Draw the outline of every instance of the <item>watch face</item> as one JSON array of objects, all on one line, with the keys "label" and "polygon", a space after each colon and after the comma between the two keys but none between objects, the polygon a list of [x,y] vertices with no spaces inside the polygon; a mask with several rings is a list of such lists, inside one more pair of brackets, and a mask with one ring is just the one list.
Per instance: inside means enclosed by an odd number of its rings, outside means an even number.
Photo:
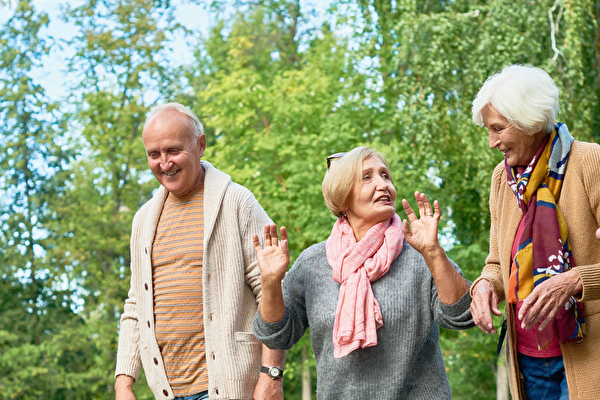
[{"label": "watch face", "polygon": [[270,376],[276,378],[274,377],[279,377],[280,373],[279,369],[275,367],[273,367],[269,369],[269,374]]}]

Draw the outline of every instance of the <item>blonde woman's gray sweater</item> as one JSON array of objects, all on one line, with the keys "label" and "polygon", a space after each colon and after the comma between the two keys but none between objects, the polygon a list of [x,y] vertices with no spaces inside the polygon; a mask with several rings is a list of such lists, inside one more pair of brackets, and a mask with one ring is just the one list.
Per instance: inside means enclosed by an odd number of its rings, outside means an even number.
[{"label": "blonde woman's gray sweater", "polygon": [[[383,318],[383,326],[377,330],[378,345],[364,349],[360,348],[339,359],[333,357],[333,343],[332,334],[340,284],[332,280],[332,270],[327,261],[324,242],[311,246],[301,254],[283,280],[284,301],[286,309],[285,318],[272,324],[266,323],[257,312],[254,322],[254,331],[257,338],[272,349],[289,349],[302,337],[306,329],[310,327],[311,342],[315,356],[317,369],[317,398],[325,400],[372,399],[452,399],[439,342],[439,326],[449,329],[466,329],[474,326],[469,308],[471,298],[468,292],[455,304],[445,305],[439,299],[433,278],[422,256],[404,240],[402,252],[394,261],[386,274],[378,280],[371,283],[374,295],[379,303]],[[455,269],[461,272],[457,265],[452,263]]]}]

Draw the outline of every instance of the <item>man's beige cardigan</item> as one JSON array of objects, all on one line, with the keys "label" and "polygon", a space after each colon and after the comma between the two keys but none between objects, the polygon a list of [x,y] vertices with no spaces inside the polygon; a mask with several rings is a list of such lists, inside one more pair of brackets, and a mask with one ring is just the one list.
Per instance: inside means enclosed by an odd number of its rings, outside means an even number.
[{"label": "man's beige cardigan", "polygon": [[[270,219],[249,190],[232,182],[229,176],[219,171],[207,162],[201,162],[205,171],[204,192],[204,254],[202,279],[204,298],[204,320],[209,381],[209,394],[211,399],[251,399],[259,375],[262,347],[252,333],[252,323],[261,293],[260,274],[252,241],[252,233],[261,234]],[[149,386],[157,399],[173,399],[174,395],[168,382],[154,332],[154,318],[151,255],[155,231],[167,192],[161,185],[152,199],[143,206],[134,217],[131,240],[131,286],[121,319],[116,371],[115,375],[126,374],[137,380],[143,366]]]},{"label": "man's beige cardigan", "polygon": [[[600,399],[600,241],[595,238],[595,232],[600,225],[600,145],[575,141],[572,146],[558,205],[567,223],[569,238],[573,252],[576,268],[583,283],[583,291],[578,299],[584,302],[587,336],[581,343],[561,345],[569,390],[570,399]],[[491,225],[490,244],[490,252],[481,276],[473,284],[473,288],[480,279],[486,279],[492,283],[500,301],[505,300],[505,294],[508,290],[512,246],[521,219],[523,215],[517,204],[515,196],[507,184],[504,161],[494,169],[490,198]],[[508,321],[507,352],[510,388],[513,399],[524,399],[525,395],[520,384],[518,366],[516,362],[516,328],[513,307],[506,307],[506,316]]]}]

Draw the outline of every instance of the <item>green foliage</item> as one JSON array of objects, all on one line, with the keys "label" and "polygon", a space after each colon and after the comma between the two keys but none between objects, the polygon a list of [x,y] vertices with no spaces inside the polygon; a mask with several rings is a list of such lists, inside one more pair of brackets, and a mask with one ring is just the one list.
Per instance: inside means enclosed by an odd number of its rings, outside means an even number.
[{"label": "green foliage", "polygon": [[[312,399],[315,399],[317,377],[316,372],[316,364],[313,352],[311,351],[310,336],[310,332],[308,329],[304,335],[297,344],[287,352],[286,361],[286,365],[284,370],[283,387],[286,400],[302,400],[302,382],[304,369],[308,369],[310,375]],[[306,359],[303,359],[303,351],[306,355]]]},{"label": "green foliage", "polygon": [[[478,276],[487,254],[489,225],[488,195],[490,174],[502,154],[488,150],[486,133],[471,122],[470,103],[486,77],[508,63],[528,63],[554,69],[548,13],[553,2],[524,2],[514,6],[504,1],[476,2],[398,2],[376,1],[339,2],[333,10],[339,25],[330,27],[327,23],[309,34],[297,33],[295,58],[291,61],[269,57],[278,51],[279,42],[251,40],[270,32],[269,16],[295,3],[284,1],[248,9],[228,20],[221,19],[198,53],[198,66],[192,68],[190,81],[195,89],[195,108],[199,111],[213,136],[206,157],[253,191],[276,222],[291,228],[290,245],[294,256],[308,246],[326,238],[333,221],[323,204],[319,188],[325,169],[323,159],[329,154],[365,144],[375,147],[389,156],[399,197],[411,200],[414,190],[424,191],[439,200],[444,209],[444,232],[450,233],[450,256],[461,265],[467,278],[473,280]],[[494,340],[474,330],[465,333],[466,339],[443,331],[443,338],[448,362],[460,360],[469,371],[465,378],[460,374],[449,374],[457,396],[468,398],[471,387],[478,387],[479,398],[491,397],[494,392]],[[573,7],[573,15],[566,11],[555,39],[560,42],[562,32],[574,33],[570,27],[583,17],[591,28],[596,22],[589,9]],[[564,90],[561,100],[567,111],[571,106]],[[580,86],[576,89],[587,94],[594,85]],[[566,120],[575,130],[582,124]],[[333,32],[353,32],[346,38]],[[572,48],[565,40],[560,48]],[[595,77],[581,69],[582,76]],[[578,137],[587,138],[588,129]],[[589,34],[584,41],[596,40]],[[479,385],[482,378],[490,384]],[[292,19],[289,26],[298,26]]]},{"label": "green foliage", "polygon": [[0,30],[0,45],[3,49],[0,58],[0,163],[3,173],[0,183],[2,198],[0,205],[0,244],[1,248],[0,279],[0,376],[1,398],[37,398],[45,392],[48,398],[61,398],[54,389],[53,383],[70,370],[72,365],[47,362],[51,358],[59,356],[58,346],[52,344],[55,336],[61,329],[76,326],[81,322],[72,310],[72,291],[61,284],[65,271],[64,266],[53,262],[51,255],[54,245],[51,241],[51,227],[56,218],[49,205],[51,199],[64,191],[64,183],[58,176],[70,155],[57,144],[65,126],[59,119],[58,106],[48,100],[42,87],[35,83],[31,76],[33,68],[41,66],[40,59],[51,49],[39,32],[49,23],[46,13],[38,13],[29,1],[22,1],[17,4],[13,15]]},{"label": "green foliage", "polygon": [[[56,201],[55,208],[62,222],[56,227],[62,238],[69,238],[69,245],[60,248],[60,257],[71,267],[70,278],[77,283],[85,308],[80,313],[86,316],[87,326],[97,328],[95,344],[102,344],[103,351],[94,357],[96,386],[91,386],[87,389],[95,392],[92,398],[111,398],[118,334],[118,320],[129,286],[129,238],[133,214],[149,198],[155,185],[148,171],[141,135],[149,98],[160,93],[168,94],[173,78],[173,69],[167,62],[166,39],[178,28],[172,17],[172,11],[152,1],[131,1],[108,0],[87,2],[80,7],[66,9],[66,19],[79,28],[78,32],[70,44],[77,51],[70,61],[71,71],[82,73],[80,84],[75,89],[77,107],[71,118],[72,128],[78,132],[77,137],[82,154],[71,166],[66,178],[70,190]],[[143,396],[148,396],[148,388],[140,387]]]},{"label": "green foliage", "polygon": [[[176,25],[170,1],[136,0],[89,0],[78,6],[65,6],[63,18],[77,28],[68,45],[74,52],[67,63],[77,82],[71,89],[68,110],[49,100],[31,73],[56,44],[42,34],[49,21],[47,14],[36,12],[30,1],[15,2],[13,15],[0,30],[0,165],[4,173],[0,180],[0,247],[0,398],[112,399],[113,372],[118,333],[118,320],[128,288],[130,224],[134,213],[150,196],[156,184],[148,170],[140,133],[149,106],[157,100],[175,99],[189,105],[206,125],[207,144],[206,159],[252,191],[275,222],[288,227],[293,260],[308,246],[326,239],[334,222],[321,197],[326,155],[364,145],[375,147],[389,158],[399,199],[412,200],[414,190],[424,191],[443,206],[442,232],[450,258],[458,263],[469,280],[478,278],[489,246],[489,182],[493,167],[502,159],[501,153],[488,150],[487,132],[471,123],[470,103],[486,77],[510,63],[527,63],[545,68],[561,88],[559,120],[566,122],[576,138],[591,141],[600,140],[600,4],[587,0],[565,2],[486,0],[432,1],[344,0],[333,3],[323,23],[314,22],[315,11],[296,0],[246,2],[212,1],[210,35],[200,38]],[[441,343],[455,399],[495,398],[495,338],[475,330],[441,332]],[[301,372],[305,362],[312,368],[314,392],[314,357],[302,362],[302,347],[311,345],[307,334],[289,353],[285,376],[286,399],[300,398]],[[169,43],[179,31],[198,43],[194,64],[178,68],[170,63]],[[138,399],[153,398],[142,376],[135,388]]]},{"label": "green foliage", "polygon": [[[159,8],[151,1],[92,1],[79,7],[66,9],[66,19],[80,29],[70,44],[76,54],[68,61],[72,72],[81,74],[81,83],[74,89],[72,97],[75,108],[68,113],[70,133],[46,114],[57,109],[43,97],[42,89],[19,71],[28,71],[48,50],[38,36],[39,27],[49,22],[45,13],[37,19],[28,2],[22,2],[1,38],[6,40],[7,51],[2,53],[5,81],[1,94],[6,105],[4,142],[9,149],[2,161],[15,193],[8,218],[3,220],[4,244],[10,251],[3,277],[20,298],[20,309],[31,316],[33,327],[20,328],[20,340],[27,339],[23,346],[7,341],[0,372],[4,394],[10,398],[104,399],[113,398],[114,366],[118,334],[118,318],[127,294],[129,257],[128,241],[133,214],[150,196],[152,190],[141,138],[141,129],[148,106],[144,100],[155,93],[168,93],[173,71],[164,63],[166,38],[176,28],[169,10]],[[63,152],[76,151],[78,158],[66,160]],[[140,387],[140,398],[149,398],[149,388]],[[47,164],[37,170],[31,167],[38,159]],[[55,287],[66,286],[71,292],[62,293]],[[33,49],[24,53],[24,44]],[[60,146],[58,128],[62,128]],[[16,313],[7,307],[7,315]],[[11,330],[5,336],[13,339]],[[43,240],[31,241],[41,235]],[[15,357],[20,352],[28,356]],[[32,285],[22,284],[31,279]]]}]

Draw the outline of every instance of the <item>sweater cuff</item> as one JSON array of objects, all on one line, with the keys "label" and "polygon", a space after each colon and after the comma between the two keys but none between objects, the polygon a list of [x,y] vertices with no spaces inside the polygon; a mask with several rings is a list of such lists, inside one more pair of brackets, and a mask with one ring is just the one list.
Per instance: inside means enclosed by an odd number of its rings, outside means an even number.
[{"label": "sweater cuff", "polygon": [[260,336],[269,336],[273,332],[278,332],[283,329],[286,324],[288,315],[288,311],[286,308],[286,312],[285,316],[278,321],[271,323],[265,322],[261,315],[259,311],[257,310],[254,321],[255,336],[258,332],[257,338]]},{"label": "sweater cuff", "polygon": [[[465,310],[469,308],[471,301],[471,295],[468,289],[459,300],[453,304],[445,304],[440,301],[442,312],[446,315],[450,317],[458,317],[464,314]],[[471,283],[467,281],[469,284]]]},{"label": "sweater cuff", "polygon": [[597,264],[593,265],[576,266],[575,269],[578,273],[581,279],[583,286],[582,292],[580,296],[574,296],[579,301],[585,302],[600,299],[600,265]]},{"label": "sweater cuff", "polygon": [[114,376],[115,378],[119,375],[125,375],[129,376],[133,378],[136,383],[141,372],[141,364],[140,360],[125,359],[121,359],[117,358],[117,363]]},{"label": "sweater cuff", "polygon": [[254,336],[265,345],[271,349],[278,350],[288,350],[290,347],[287,333],[290,333],[290,315],[289,310],[286,309],[286,315],[281,319],[273,323],[267,323],[261,316],[259,311],[256,312],[253,324]]}]

